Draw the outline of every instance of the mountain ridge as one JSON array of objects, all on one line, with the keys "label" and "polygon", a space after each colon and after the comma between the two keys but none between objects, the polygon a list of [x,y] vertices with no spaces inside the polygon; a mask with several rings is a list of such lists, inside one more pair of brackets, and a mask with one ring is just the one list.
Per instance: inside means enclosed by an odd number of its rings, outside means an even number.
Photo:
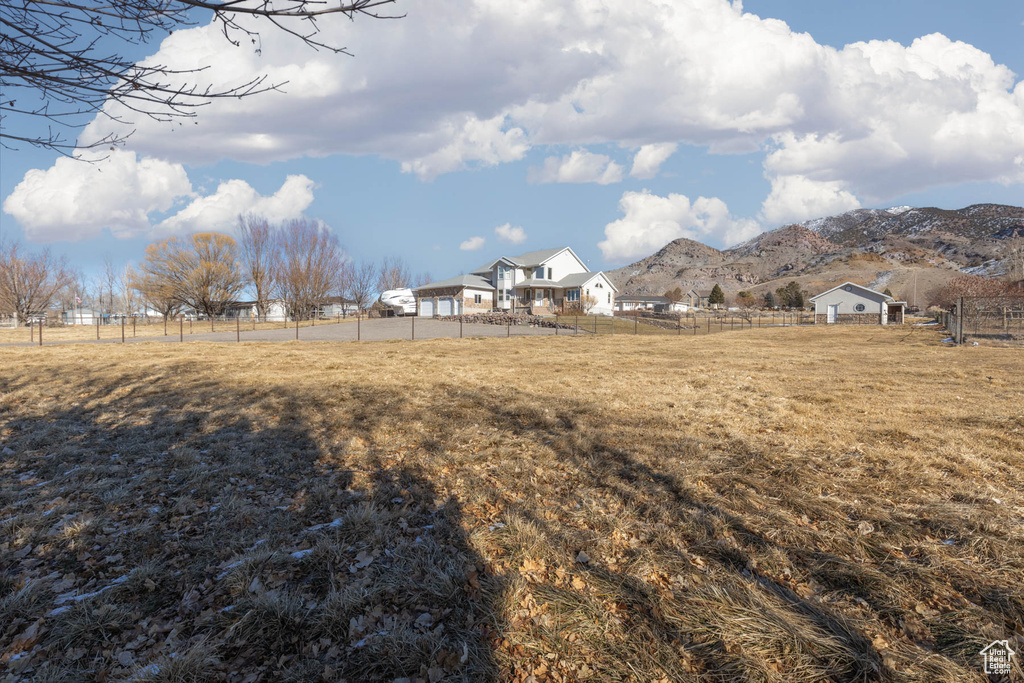
[{"label": "mountain ridge", "polygon": [[744,289],[758,295],[794,279],[812,293],[849,279],[873,287],[905,290],[922,304],[947,281],[967,271],[995,276],[1007,272],[1010,245],[1024,240],[1024,208],[997,204],[977,204],[954,210],[931,207],[894,207],[887,209],[860,209],[788,225],[763,233],[743,243],[721,250],[687,238],[675,240],[649,256],[607,273],[623,294],[661,294],[672,288],[708,290],[718,283],[729,297]]}]

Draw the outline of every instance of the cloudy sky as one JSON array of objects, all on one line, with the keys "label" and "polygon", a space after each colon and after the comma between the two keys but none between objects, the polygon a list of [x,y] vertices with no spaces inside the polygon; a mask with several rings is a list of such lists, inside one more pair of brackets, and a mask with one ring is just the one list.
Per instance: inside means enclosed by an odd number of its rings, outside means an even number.
[{"label": "cloudy sky", "polygon": [[[231,231],[239,213],[257,212],[277,222],[302,215],[324,220],[354,258],[404,257],[416,271],[449,278],[497,255],[570,244],[596,271],[632,262],[683,236],[722,248],[787,223],[862,207],[921,205],[956,208],[980,202],[1024,203],[1024,3],[997,0],[969,5],[959,0],[634,0],[625,3],[608,0],[398,0],[399,21],[322,21],[325,40],[348,48],[353,56],[320,53],[281,33],[262,30],[260,52],[228,43],[214,25],[182,30],[148,48],[147,62],[177,68],[206,67],[200,81],[231,85],[265,73],[283,92],[213,102],[194,121],[163,123],[116,110],[109,112],[131,121],[134,135],[103,162],[87,164],[28,149],[2,152],[2,236],[53,247],[89,274],[108,256],[117,262],[139,260],[152,240],[199,230]],[[82,142],[122,131],[100,116],[81,131]]]}]

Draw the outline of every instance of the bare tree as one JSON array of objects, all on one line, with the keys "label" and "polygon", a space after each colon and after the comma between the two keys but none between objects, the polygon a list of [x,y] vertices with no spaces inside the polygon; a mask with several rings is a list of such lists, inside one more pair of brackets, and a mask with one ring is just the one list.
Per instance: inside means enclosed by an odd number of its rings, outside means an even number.
[{"label": "bare tree", "polygon": [[133,316],[137,311],[140,302],[136,283],[139,278],[137,271],[128,263],[119,273],[117,279],[117,294],[118,306],[124,316]]},{"label": "bare tree", "polygon": [[429,272],[424,271],[416,277],[414,282],[416,287],[422,286],[428,284],[432,282],[432,278]]},{"label": "bare tree", "polygon": [[244,284],[244,278],[237,262],[235,241],[232,237],[219,233],[198,233],[184,239],[174,237],[150,245],[147,249],[146,259],[140,268],[142,278],[146,287],[206,315],[211,318],[222,313],[230,302],[235,301]]},{"label": "bare tree", "polygon": [[271,297],[274,291],[279,258],[277,232],[264,217],[250,214],[238,217],[238,228],[240,257],[247,283],[252,289],[256,302],[257,315],[261,319],[266,319]]},{"label": "bare tree", "polygon": [[[110,256],[106,255],[104,258],[104,265],[102,273],[100,276],[100,297],[101,309],[105,307],[106,311],[111,314],[115,314],[114,297],[114,291],[117,285],[118,277],[118,269],[114,264]],[[106,296],[104,301],[104,291]]]},{"label": "bare tree", "polygon": [[1006,273],[1011,282],[1018,282],[1024,280],[1024,235],[1019,232],[1008,240],[1005,259],[1006,265]]},{"label": "bare tree", "polygon": [[30,315],[45,313],[59,292],[72,281],[73,275],[64,258],[54,258],[47,248],[37,253],[24,253],[16,242],[8,244],[0,243],[0,311],[14,313],[21,320],[27,320]]},{"label": "bare tree", "polygon": [[383,259],[379,266],[377,286],[378,290],[384,291],[407,288],[411,286],[412,280],[412,276],[408,265],[402,258],[393,256],[388,256]]},{"label": "bare tree", "polygon": [[359,311],[366,309],[372,303],[376,281],[376,270],[372,261],[363,261],[352,266],[349,292]]},{"label": "bare tree", "polygon": [[[160,63],[138,62],[130,55],[138,52],[132,47],[206,20],[202,9],[212,13],[226,39],[235,45],[250,44],[259,52],[259,24],[289,33],[313,47],[346,54],[345,48],[328,45],[318,40],[317,17],[330,14],[378,16],[376,9],[395,0],[344,0],[332,6],[317,0],[256,0],[244,4],[235,0],[127,0],[112,3],[87,0],[5,0],[0,3],[0,91],[4,92],[0,110],[0,146],[11,148],[22,143],[67,153],[76,147],[50,126],[79,127],[92,115],[118,116],[103,107],[110,100],[121,104],[129,111],[161,120],[194,116],[196,108],[216,98],[239,98],[279,87],[262,77],[235,84],[201,86],[189,82],[200,69],[174,70]],[[86,147],[103,147],[122,141],[126,137],[112,134]],[[11,126],[10,115],[20,120],[18,129]]]},{"label": "bare tree", "polygon": [[303,218],[292,221],[281,229],[278,240],[280,253],[274,278],[278,292],[294,316],[303,319],[311,317],[319,306],[323,305],[336,288],[343,262],[343,253],[336,238],[327,226],[317,221]]},{"label": "bare tree", "polygon": [[968,274],[964,274],[951,279],[934,294],[932,303],[946,309],[950,309],[957,304],[958,297],[996,297],[1005,294],[1007,290],[1007,285],[999,280]]}]

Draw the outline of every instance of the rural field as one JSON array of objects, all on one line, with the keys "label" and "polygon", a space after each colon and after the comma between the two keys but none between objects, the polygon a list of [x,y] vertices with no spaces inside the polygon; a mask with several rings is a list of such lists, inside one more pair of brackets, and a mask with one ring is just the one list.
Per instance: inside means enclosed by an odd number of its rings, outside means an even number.
[{"label": "rural field", "polygon": [[939,332],[906,326],[759,329],[699,336],[578,336],[349,343],[76,345],[0,349],[0,681],[890,681],[985,681],[979,651],[994,640],[1010,640],[1018,679],[1024,636],[1024,357],[1019,349],[943,346]]}]

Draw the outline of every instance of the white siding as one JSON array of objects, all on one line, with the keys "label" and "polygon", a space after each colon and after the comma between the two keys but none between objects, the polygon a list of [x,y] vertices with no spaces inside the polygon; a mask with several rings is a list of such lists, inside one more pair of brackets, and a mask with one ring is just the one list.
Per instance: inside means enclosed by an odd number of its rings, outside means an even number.
[{"label": "white siding", "polygon": [[583,272],[589,272],[589,269],[582,263],[567,249],[554,257],[544,264],[545,269],[545,273],[544,277],[547,278],[547,270],[549,267],[552,271],[552,279],[557,281],[571,274]]}]

